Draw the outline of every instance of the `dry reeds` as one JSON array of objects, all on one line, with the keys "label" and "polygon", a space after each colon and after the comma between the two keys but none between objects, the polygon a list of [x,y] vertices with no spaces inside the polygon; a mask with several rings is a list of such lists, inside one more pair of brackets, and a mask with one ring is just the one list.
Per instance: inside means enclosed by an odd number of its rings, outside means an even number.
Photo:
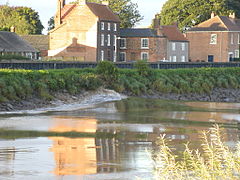
[{"label": "dry reeds", "polygon": [[237,144],[235,150],[230,150],[223,142],[220,129],[218,125],[214,125],[214,127],[209,130],[202,133],[201,138],[201,150],[191,150],[188,144],[185,145],[185,150],[182,155],[178,156],[173,153],[173,149],[170,148],[167,140],[164,135],[160,136],[159,141],[158,139],[159,151],[156,153],[154,153],[155,176],[157,180],[197,180],[199,179],[204,180],[233,180],[240,179],[240,144]]}]

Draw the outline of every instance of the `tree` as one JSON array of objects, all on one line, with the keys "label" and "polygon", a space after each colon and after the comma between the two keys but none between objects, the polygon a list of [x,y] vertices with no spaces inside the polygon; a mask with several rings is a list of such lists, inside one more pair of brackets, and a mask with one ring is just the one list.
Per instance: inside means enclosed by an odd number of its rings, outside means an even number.
[{"label": "tree", "polygon": [[161,24],[164,25],[169,25],[175,23],[173,22],[178,22],[180,28],[183,29],[188,28],[186,27],[191,27],[204,21],[210,18],[211,14],[211,12],[213,12],[217,15],[227,15],[230,13],[235,12],[238,18],[239,16],[240,18],[240,1],[238,0],[185,0],[168,0],[163,6],[161,13],[159,15],[161,20]]},{"label": "tree", "polygon": [[32,9],[28,7],[11,7],[7,5],[2,5],[4,6],[0,6],[0,29],[9,30],[10,30],[11,27],[14,26],[16,30],[16,33],[21,34],[41,34],[44,27],[43,26],[39,18],[39,16],[37,12],[36,12]]},{"label": "tree", "polygon": [[[112,11],[118,15],[121,21],[120,27],[123,28],[130,28],[136,25],[136,23],[142,20],[143,18],[138,10],[138,6],[136,3],[132,3],[131,0],[109,0],[109,6],[112,10]],[[47,29],[51,30],[54,26],[53,22],[50,18],[48,25],[49,25],[49,28]],[[88,0],[88,2],[92,2],[101,3],[101,0]],[[79,2],[75,1],[71,3],[77,3]]]}]

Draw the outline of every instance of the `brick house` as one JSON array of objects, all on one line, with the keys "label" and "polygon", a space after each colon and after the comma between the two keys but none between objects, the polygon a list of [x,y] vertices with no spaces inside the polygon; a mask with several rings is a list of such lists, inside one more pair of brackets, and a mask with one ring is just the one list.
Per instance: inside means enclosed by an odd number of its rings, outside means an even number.
[{"label": "brick house", "polygon": [[190,57],[191,61],[197,61],[220,62],[227,62],[231,61],[235,58],[239,58],[240,33],[240,19],[236,19],[235,13],[230,14],[229,17],[225,16],[215,16],[213,12],[210,19],[199,24],[195,26],[186,32],[186,36],[190,43]]},{"label": "brick house", "polygon": [[108,2],[103,0],[102,4],[85,2],[87,0],[78,0],[78,4],[65,4],[65,0],[58,0],[58,8],[57,13],[55,17],[55,28],[51,30],[49,34],[50,38],[48,55],[60,59],[69,60],[90,61],[94,62],[102,60],[110,60],[117,61],[118,48],[117,45],[117,38],[119,35],[119,25],[120,21],[118,16],[114,14],[108,6]]},{"label": "brick house", "polygon": [[179,62],[188,62],[188,41],[180,31],[176,25],[166,26],[161,26],[159,19],[155,18],[154,23],[154,29],[149,28],[139,29],[134,28],[126,29],[120,29],[120,37],[121,37],[119,45],[120,49],[119,58],[120,61],[127,61],[146,60],[150,62],[162,61]]}]

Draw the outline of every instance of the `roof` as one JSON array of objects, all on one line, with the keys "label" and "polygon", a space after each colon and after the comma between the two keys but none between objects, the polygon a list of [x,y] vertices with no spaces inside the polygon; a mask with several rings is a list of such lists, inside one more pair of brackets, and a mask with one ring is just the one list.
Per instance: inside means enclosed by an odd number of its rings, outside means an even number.
[{"label": "roof", "polygon": [[47,35],[22,35],[21,38],[22,38],[35,48],[40,51],[48,50],[49,48],[49,36]]},{"label": "roof", "polygon": [[[85,4],[89,7],[89,8],[99,19],[103,21],[107,21],[120,22],[120,21],[119,17],[115,14],[114,13],[107,5],[96,3],[91,3],[89,2]],[[77,5],[78,4],[67,4],[62,8],[61,13],[61,18],[65,18]]]},{"label": "roof", "polygon": [[9,52],[39,52],[34,48],[29,44],[29,43],[24,40],[19,36],[16,34],[12,32],[2,31],[0,31],[0,49],[2,49],[2,51]]},{"label": "roof", "polygon": [[240,31],[240,21],[239,19],[235,19],[225,16],[216,16],[212,18],[197,25],[190,29],[189,31]]},{"label": "roof", "polygon": [[182,34],[176,25],[170,25],[168,26],[162,26],[162,31],[164,36],[166,36],[169,41],[188,41],[183,34],[183,32]]},{"label": "roof", "polygon": [[98,17],[100,18],[98,19],[105,21],[109,21],[120,22],[120,21],[119,17],[115,14],[113,12],[110,8],[106,5],[95,3],[86,3],[90,10]]},{"label": "roof", "polygon": [[125,29],[120,29],[120,36],[123,37],[157,37],[156,31],[152,29],[148,28],[123,28]]}]

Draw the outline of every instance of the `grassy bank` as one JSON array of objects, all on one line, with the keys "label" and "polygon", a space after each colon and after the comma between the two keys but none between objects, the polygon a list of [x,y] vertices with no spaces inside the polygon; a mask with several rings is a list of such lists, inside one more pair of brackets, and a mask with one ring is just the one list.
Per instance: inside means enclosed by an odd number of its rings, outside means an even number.
[{"label": "grassy bank", "polygon": [[71,94],[76,94],[86,90],[94,90],[102,86],[108,88],[116,90],[118,92],[130,95],[138,95],[160,93],[191,94],[210,94],[215,88],[238,89],[240,86],[240,68],[212,68],[190,69],[162,70],[156,70],[148,68],[144,62],[137,63],[135,69],[118,69],[114,67],[114,65],[108,62],[104,62],[99,65],[97,69],[74,69],[52,70],[42,70],[38,71],[28,70],[0,70],[0,102],[3,102],[15,100],[20,100],[35,96],[48,100],[52,99],[55,92],[67,92]]}]

